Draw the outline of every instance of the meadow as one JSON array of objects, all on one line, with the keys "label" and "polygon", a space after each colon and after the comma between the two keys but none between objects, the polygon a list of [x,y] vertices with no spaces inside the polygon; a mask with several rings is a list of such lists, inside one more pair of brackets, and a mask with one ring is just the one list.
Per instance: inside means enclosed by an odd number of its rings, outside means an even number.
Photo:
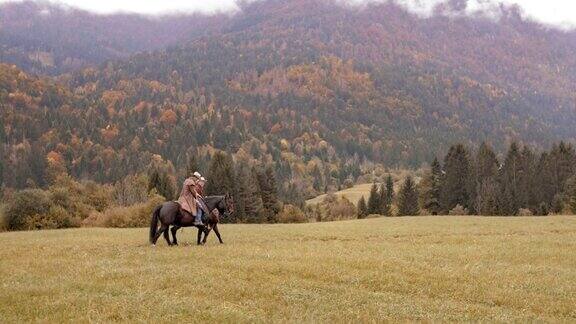
[{"label": "meadow", "polygon": [[[351,202],[356,205],[362,196],[366,199],[368,199],[372,185],[371,183],[362,184],[354,185],[353,187],[344,189],[336,192],[333,194],[339,197],[345,197]],[[306,205],[314,205],[319,203],[323,201],[328,194],[323,194],[306,201]]]},{"label": "meadow", "polygon": [[2,322],[43,321],[53,322],[72,321],[125,321],[314,322],[433,320],[438,321],[576,321],[576,217],[566,216],[520,218],[471,217],[423,217],[381,218],[325,223],[274,225],[223,225],[221,230],[225,244],[220,246],[212,235],[205,246],[194,246],[195,231],[187,229],[180,233],[180,246],[170,247],[162,240],[155,248],[147,243],[147,229],[104,229],[94,228],[0,233],[0,317]]}]

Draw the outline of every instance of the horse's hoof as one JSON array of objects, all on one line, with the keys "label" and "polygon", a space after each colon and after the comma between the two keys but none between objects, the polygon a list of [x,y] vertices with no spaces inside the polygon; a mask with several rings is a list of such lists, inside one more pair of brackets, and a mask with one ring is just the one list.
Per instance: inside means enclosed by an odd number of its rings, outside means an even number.
[{"label": "horse's hoof", "polygon": [[156,244],[151,244],[151,247],[156,247]]}]

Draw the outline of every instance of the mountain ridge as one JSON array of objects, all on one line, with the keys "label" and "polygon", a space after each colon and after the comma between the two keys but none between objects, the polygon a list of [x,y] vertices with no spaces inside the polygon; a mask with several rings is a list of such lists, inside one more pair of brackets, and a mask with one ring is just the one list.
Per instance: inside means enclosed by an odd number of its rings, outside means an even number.
[{"label": "mountain ridge", "polygon": [[[106,61],[97,66],[65,73],[55,79],[56,94],[48,95],[50,87],[33,89],[28,85],[3,89],[6,102],[2,117],[9,125],[20,120],[30,120],[38,124],[34,132],[23,128],[18,136],[9,133],[6,140],[8,156],[17,156],[24,138],[32,144],[25,155],[32,154],[32,146],[44,147],[43,156],[53,151],[61,155],[69,172],[77,178],[91,178],[104,182],[114,181],[133,170],[143,170],[153,155],[159,155],[181,170],[189,156],[197,155],[206,160],[215,149],[227,151],[239,159],[257,163],[274,164],[286,191],[291,184],[309,196],[326,187],[336,188],[349,178],[356,179],[360,168],[367,170],[376,163],[391,167],[417,167],[444,153],[454,142],[463,142],[474,147],[487,140],[501,153],[511,141],[519,141],[543,149],[560,140],[575,141],[576,103],[576,45],[573,34],[547,29],[538,24],[518,18],[513,9],[498,22],[480,18],[436,16],[421,18],[392,3],[374,4],[362,9],[349,9],[333,1],[271,0],[244,4],[241,13],[225,18],[206,34],[197,34],[182,44]],[[15,108],[23,103],[36,101],[43,111],[53,111],[55,121],[46,125],[41,114]],[[319,177],[323,183],[312,189],[312,179]],[[24,174],[16,186],[26,185]],[[44,97],[56,99],[43,102]]]}]

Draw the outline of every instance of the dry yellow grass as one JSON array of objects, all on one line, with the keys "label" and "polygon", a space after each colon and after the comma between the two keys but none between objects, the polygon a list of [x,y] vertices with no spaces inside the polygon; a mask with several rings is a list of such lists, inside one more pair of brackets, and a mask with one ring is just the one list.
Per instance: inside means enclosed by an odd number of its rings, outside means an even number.
[{"label": "dry yellow grass", "polygon": [[322,322],[404,320],[465,321],[576,321],[576,216],[536,218],[424,217],[386,218],[314,224],[282,225],[224,225],[221,229],[226,245],[218,245],[213,236],[204,248],[192,245],[194,231],[186,230],[180,236],[184,246],[168,247],[162,242],[154,248],[147,244],[147,229],[79,229],[33,232],[0,233],[0,317],[2,322],[39,321],[136,321],[301,322]]},{"label": "dry yellow grass", "polygon": [[[372,185],[371,183],[367,184],[361,184],[333,193],[337,196],[342,196],[346,198],[351,202],[356,205],[362,196],[368,199]],[[308,200],[306,202],[307,205],[314,205],[319,203],[323,201],[323,199],[328,195],[324,194]]]}]

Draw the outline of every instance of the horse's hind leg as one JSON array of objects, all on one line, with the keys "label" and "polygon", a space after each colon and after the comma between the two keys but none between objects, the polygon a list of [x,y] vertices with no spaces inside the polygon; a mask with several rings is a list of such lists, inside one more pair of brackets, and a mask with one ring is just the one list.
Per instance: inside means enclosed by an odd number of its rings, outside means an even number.
[{"label": "horse's hind leg", "polygon": [[162,223],[160,228],[154,237],[152,241],[152,244],[155,245],[158,239],[163,233],[167,235],[168,225],[163,224]]},{"label": "horse's hind leg", "polygon": [[177,239],[176,236],[176,232],[181,228],[178,226],[173,226],[171,229],[171,231],[173,239],[172,244],[174,245],[178,245]]},{"label": "horse's hind leg", "polygon": [[170,240],[168,228],[168,225],[166,229],[163,233],[163,235],[168,245],[171,246],[172,244]]}]

